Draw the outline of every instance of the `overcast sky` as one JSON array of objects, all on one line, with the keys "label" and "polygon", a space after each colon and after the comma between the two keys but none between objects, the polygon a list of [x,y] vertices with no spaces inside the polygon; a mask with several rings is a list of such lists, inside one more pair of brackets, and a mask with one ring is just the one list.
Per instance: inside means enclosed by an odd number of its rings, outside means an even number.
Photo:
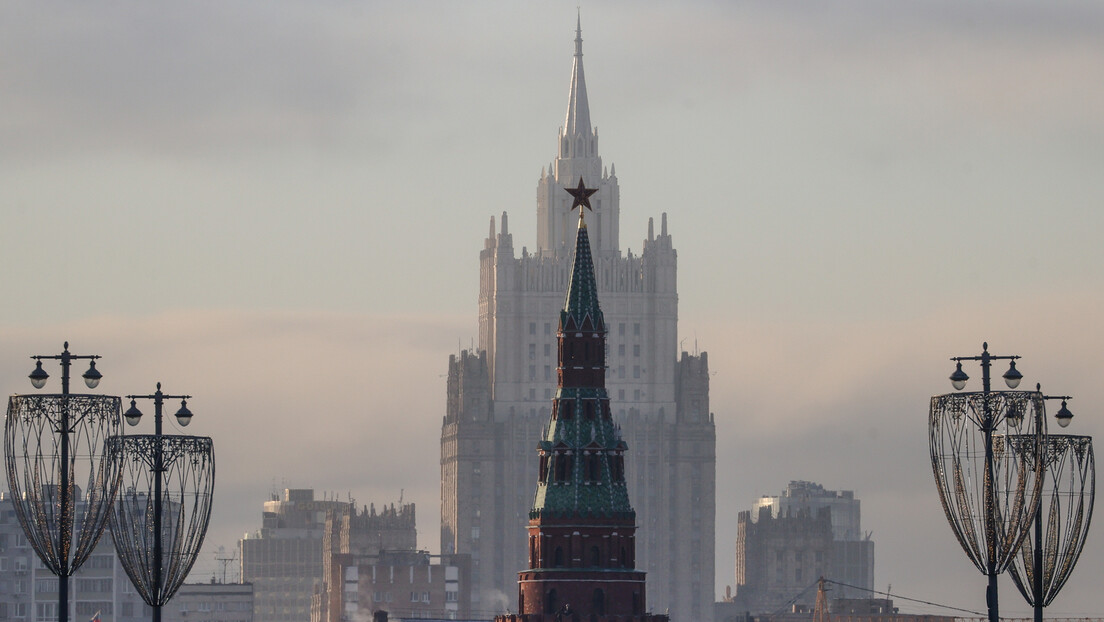
[{"label": "overcast sky", "polygon": [[[448,355],[473,343],[477,318],[478,257],[490,217],[508,210],[516,247],[535,245],[535,186],[565,116],[576,3],[197,1],[179,4],[10,2],[0,6],[0,256],[0,391],[27,393],[31,354],[54,354],[69,340],[75,353],[100,353],[106,393],[190,392],[194,433],[214,436],[219,463],[216,506],[199,571],[214,571],[213,551],[260,527],[261,505],[275,488],[310,487],[378,505],[403,499],[418,503],[419,545],[439,549],[439,439]],[[1104,418],[1104,244],[1104,5],[1094,2],[858,0],[763,2],[595,2],[582,5],[586,78],[603,161],[616,165],[621,187],[622,249],[640,251],[648,219],[666,212],[679,256],[680,341],[710,354],[718,440],[717,593],[733,582],[736,513],[798,478],[855,491],[876,545],[876,588],[983,612],[985,581],[961,552],[941,512],[927,455],[928,396],[949,391],[950,356],[978,354],[985,339],[996,354],[1019,354],[1026,385],[1074,395],[1072,433],[1097,434]],[[1097,584],[1104,572],[1104,537],[1092,533],[1081,563],[1047,616],[1103,615]],[[1002,614],[1029,612],[1007,578],[1002,578]],[[904,611],[946,613],[933,607],[899,602]]]}]

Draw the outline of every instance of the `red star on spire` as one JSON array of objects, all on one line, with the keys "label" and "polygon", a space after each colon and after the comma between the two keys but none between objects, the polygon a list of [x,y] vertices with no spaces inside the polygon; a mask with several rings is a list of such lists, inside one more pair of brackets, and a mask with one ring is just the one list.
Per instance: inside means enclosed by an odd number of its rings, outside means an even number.
[{"label": "red star on spire", "polygon": [[[585,207],[593,211],[589,198],[593,194],[597,192],[597,189],[590,189],[586,188],[582,177],[580,177],[578,186],[575,188],[566,187],[563,189],[574,197],[573,203],[570,210],[577,208]],[[580,216],[583,214],[580,211]]]}]

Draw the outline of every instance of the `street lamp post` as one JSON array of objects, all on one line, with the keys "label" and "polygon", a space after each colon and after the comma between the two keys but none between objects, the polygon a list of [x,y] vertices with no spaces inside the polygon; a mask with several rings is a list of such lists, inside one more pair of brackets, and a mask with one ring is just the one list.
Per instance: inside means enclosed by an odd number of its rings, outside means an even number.
[{"label": "street lamp post", "polygon": [[[1043,609],[1053,601],[1072,572],[1082,550],[1091,521],[1095,489],[1095,466],[1091,436],[1048,434],[1043,441],[1042,453],[1043,489],[1033,510],[1033,538],[1025,539],[1010,569],[1014,583],[1033,609],[1035,622],[1043,622]],[[1055,416],[1060,427],[1066,428],[1074,416],[1067,407],[1068,395],[1055,396],[1043,395],[1037,385],[1042,400],[1063,400]]]},{"label": "street lamp post", "polygon": [[[963,361],[978,361],[982,369],[982,391],[933,396],[929,420],[929,430],[934,474],[942,503],[952,528],[971,561],[988,577],[986,600],[990,622],[999,622],[997,575],[1007,567],[1026,534],[1040,487],[1038,438],[1045,433],[1042,401],[1037,392],[993,391],[991,385],[992,361],[1007,360],[1011,363],[1002,377],[1009,389],[1016,389],[1023,376],[1015,367],[1019,355],[999,356],[989,353],[986,342],[980,355],[952,357],[957,367],[949,378],[956,391],[964,389],[969,378],[962,368]],[[975,459],[978,442],[983,445],[983,460],[980,473]],[[1023,462],[1030,468],[1017,468],[1019,455],[1030,454]],[[1026,436],[1034,439],[1030,444],[1017,440]]]},{"label": "street lamp post", "polygon": [[153,400],[155,408],[155,434],[120,436],[109,439],[107,452],[122,471],[123,488],[112,507],[110,527],[120,561],[136,588],[153,611],[152,621],[160,622],[162,606],[171,599],[185,579],[196,559],[209,523],[214,480],[214,456],[212,439],[201,437],[163,434],[163,406],[166,399],[181,399],[181,406],[174,415],[182,428],[190,423],[193,415],[187,406],[188,395],[166,395],[158,382],[156,392],[149,395],[128,395],[132,405],[123,415],[129,425],[136,426],[143,416],[136,404],[137,399]]},{"label": "street lamp post", "polygon": [[[120,399],[115,396],[70,394],[70,369],[74,360],[90,360],[89,368],[82,376],[88,389],[96,388],[102,376],[95,366],[98,355],[73,355],[65,342],[62,354],[32,356],[37,365],[28,377],[35,388],[42,389],[50,376],[42,367],[43,360],[58,360],[62,368],[61,395],[15,395],[10,397],[5,426],[5,447],[7,474],[16,514],[32,546],[45,566],[58,577],[58,621],[68,622],[68,579],[90,555],[103,532],[109,507],[119,484],[118,470],[104,457],[103,446],[105,438],[120,433]],[[73,485],[78,467],[87,474],[81,516],[78,522],[76,502],[80,490]]]}]

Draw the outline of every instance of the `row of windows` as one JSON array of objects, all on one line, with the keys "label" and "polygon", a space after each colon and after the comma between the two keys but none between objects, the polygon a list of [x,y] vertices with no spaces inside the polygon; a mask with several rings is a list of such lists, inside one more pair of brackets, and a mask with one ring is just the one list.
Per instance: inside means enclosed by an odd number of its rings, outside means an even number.
[{"label": "row of windows", "polygon": [[[529,360],[535,360],[537,356],[537,343],[528,343],[528,356]],[[635,359],[641,357],[641,348],[640,344],[633,344],[632,355]],[[618,357],[627,357],[627,351],[626,344],[623,343],[618,345]],[[551,344],[545,343],[543,346],[543,357],[551,357]],[[608,345],[607,343],[606,353],[608,356]]]},{"label": "row of windows", "polygon": [[[617,331],[618,336],[624,337],[626,333],[626,323],[623,322],[618,324]],[[633,331],[633,336],[641,336],[641,324],[637,322],[633,324],[632,333]],[[534,322],[530,322],[528,328],[529,335],[537,335],[537,324]],[[547,336],[552,334],[551,323],[547,322],[543,324],[543,334]]]},{"label": "row of windows", "polygon": [[[598,482],[602,481],[601,470],[603,463],[607,464],[612,482],[624,482],[624,458],[621,454],[607,455],[586,452],[583,456],[584,477],[586,482]],[[574,464],[573,456],[558,452],[550,455],[541,455],[539,466],[539,479],[541,483],[548,483],[550,475],[553,483],[561,483],[571,480]]]},{"label": "row of windows", "polygon": [[[601,414],[604,418],[609,419],[611,416],[608,399],[599,400],[591,399],[582,399],[578,400],[583,404],[582,413],[583,417],[587,420],[594,420],[597,414]],[[567,420],[573,419],[576,411],[574,399],[565,399],[563,400],[558,400],[554,407],[553,416],[558,419]]]}]

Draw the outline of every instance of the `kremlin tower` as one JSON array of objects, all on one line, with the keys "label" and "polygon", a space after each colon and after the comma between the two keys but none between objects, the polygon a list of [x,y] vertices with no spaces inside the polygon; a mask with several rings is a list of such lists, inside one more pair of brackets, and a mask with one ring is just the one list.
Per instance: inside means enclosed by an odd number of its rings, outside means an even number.
[{"label": "kremlin tower", "polygon": [[518,614],[499,615],[495,622],[607,621],[668,622],[668,616],[646,613],[645,572],[635,569],[636,514],[630,504],[625,476],[625,454],[627,446],[613,420],[605,382],[607,326],[598,299],[591,248],[582,208],[590,208],[589,196],[597,191],[586,188],[581,177],[577,187],[564,189],[575,197],[572,208],[580,208],[575,250],[566,297],[556,332],[558,345],[557,386],[549,420],[537,445],[539,460],[536,492],[528,523],[528,568],[518,573]]}]

